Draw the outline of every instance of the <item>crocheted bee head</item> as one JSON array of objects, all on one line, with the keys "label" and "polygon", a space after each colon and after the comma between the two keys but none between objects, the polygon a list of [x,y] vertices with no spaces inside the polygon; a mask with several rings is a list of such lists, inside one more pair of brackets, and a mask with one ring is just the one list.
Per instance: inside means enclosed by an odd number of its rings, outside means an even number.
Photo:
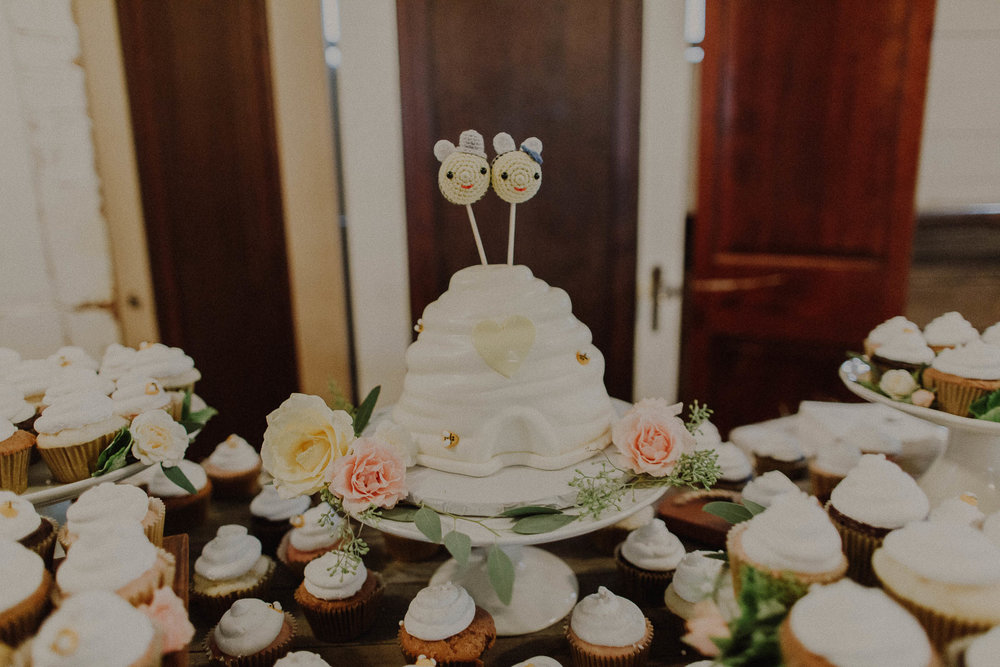
[{"label": "crocheted bee head", "polygon": [[484,195],[490,184],[490,171],[484,148],[483,136],[473,130],[467,130],[461,133],[458,147],[447,140],[439,140],[434,147],[434,154],[441,163],[438,176],[439,188],[447,200],[455,204],[466,205],[476,202]]},{"label": "crocheted bee head", "polygon": [[518,149],[512,137],[506,133],[499,133],[493,138],[494,148],[498,154],[492,164],[492,185],[498,196],[505,201],[513,204],[525,202],[537,193],[541,185],[542,142],[534,137],[525,140]]}]

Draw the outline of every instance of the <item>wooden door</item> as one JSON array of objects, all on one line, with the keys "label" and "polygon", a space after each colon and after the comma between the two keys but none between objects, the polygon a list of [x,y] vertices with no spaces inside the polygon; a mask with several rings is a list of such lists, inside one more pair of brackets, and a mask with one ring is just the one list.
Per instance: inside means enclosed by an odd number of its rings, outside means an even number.
[{"label": "wooden door", "polygon": [[[519,141],[534,135],[543,141],[544,178],[539,194],[517,208],[515,263],[528,265],[538,277],[569,292],[576,317],[589,326],[607,362],[605,381],[612,396],[631,398],[634,313],[641,5],[640,0],[576,0],[473,3],[457,0],[400,0],[397,4],[412,317],[446,289],[452,273],[479,261],[464,207],[449,204],[438,191],[434,142],[443,138],[456,143],[462,130],[477,129],[484,137],[491,157],[493,135],[504,130]],[[490,263],[503,263],[506,257],[508,206],[491,193],[473,206]]]},{"label": "wooden door", "polygon": [[837,366],[875,324],[903,311],[914,218],[914,190],[935,0],[831,0],[827,2],[708,0],[701,94],[697,207],[685,328],[683,396],[708,401],[723,429],[794,411],[802,399],[846,397],[837,380]]}]

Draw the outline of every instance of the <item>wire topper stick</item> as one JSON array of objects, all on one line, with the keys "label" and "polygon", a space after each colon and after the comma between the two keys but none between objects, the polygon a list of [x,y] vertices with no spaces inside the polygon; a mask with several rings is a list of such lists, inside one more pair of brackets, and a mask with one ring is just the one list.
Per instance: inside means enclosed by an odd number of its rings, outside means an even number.
[{"label": "wire topper stick", "polygon": [[494,137],[493,142],[497,155],[492,164],[492,183],[494,190],[500,198],[511,204],[509,222],[507,261],[508,265],[513,265],[516,204],[529,200],[538,192],[541,183],[542,143],[536,136],[526,139],[520,146],[518,151],[512,136],[502,131]]},{"label": "wire topper stick", "polygon": [[490,169],[486,158],[483,136],[475,130],[467,130],[461,133],[458,147],[446,139],[439,140],[434,147],[434,155],[441,163],[438,175],[438,182],[441,192],[449,202],[465,206],[469,218],[481,263],[486,266],[487,260],[471,204],[482,198],[490,184]]}]

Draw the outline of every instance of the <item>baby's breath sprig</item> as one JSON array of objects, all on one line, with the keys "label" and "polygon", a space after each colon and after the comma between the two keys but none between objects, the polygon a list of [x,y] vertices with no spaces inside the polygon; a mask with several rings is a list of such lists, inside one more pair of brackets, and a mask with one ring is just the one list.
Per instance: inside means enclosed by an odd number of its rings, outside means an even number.
[{"label": "baby's breath sprig", "polygon": [[381,518],[378,507],[371,506],[358,515],[360,526],[356,535],[350,519],[344,510],[341,499],[327,489],[322,489],[321,494],[322,500],[331,506],[332,511],[321,515],[319,522],[321,526],[333,527],[337,522],[337,514],[344,516],[337,529],[340,542],[337,548],[332,553],[336,554],[336,561],[329,571],[347,575],[354,574],[362,561],[362,557],[368,553],[370,548],[366,541],[360,536],[366,523],[377,525]]},{"label": "baby's breath sprig", "polygon": [[703,423],[709,420],[714,411],[706,405],[700,404],[697,400],[693,400],[689,407],[689,415],[685,425],[688,431],[693,435],[697,435],[701,433],[700,428]]}]

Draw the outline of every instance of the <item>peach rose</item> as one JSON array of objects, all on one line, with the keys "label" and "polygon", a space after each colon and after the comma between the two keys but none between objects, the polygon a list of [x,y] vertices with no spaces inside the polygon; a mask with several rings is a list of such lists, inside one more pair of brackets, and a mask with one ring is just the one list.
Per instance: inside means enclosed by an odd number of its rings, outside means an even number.
[{"label": "peach rose", "polygon": [[195,629],[189,619],[188,614],[180,598],[168,587],[163,587],[156,591],[150,604],[138,606],[138,609],[150,618],[155,625],[159,627],[163,634],[163,642],[162,651],[166,653],[183,650],[189,644],[195,633]]},{"label": "peach rose", "polygon": [[918,389],[910,395],[911,404],[922,407],[930,407],[933,403],[935,399],[935,394],[931,391],[924,389]]},{"label": "peach rose", "polygon": [[632,470],[638,473],[647,473],[655,477],[661,477],[668,474],[681,453],[693,451],[695,440],[679,417],[683,404],[668,405],[664,399],[643,399],[637,403],[619,420],[612,426],[612,441],[624,456]]},{"label": "peach rose", "polygon": [[682,641],[694,648],[706,657],[717,657],[720,653],[720,648],[711,640],[731,637],[728,624],[714,601],[710,600],[704,600],[695,604],[692,617],[686,621],[685,626],[687,633],[681,637]]},{"label": "peach rose", "polygon": [[407,495],[405,480],[406,470],[405,463],[393,447],[377,440],[368,438],[358,438],[348,455],[337,459],[332,466],[329,478],[329,488],[332,493],[341,498],[346,512],[360,512],[372,505],[383,508],[390,508]]},{"label": "peach rose", "polygon": [[334,461],[347,453],[354,439],[353,419],[345,410],[332,410],[319,396],[294,393],[275,410],[268,415],[261,451],[263,467],[273,478],[275,487],[281,497],[288,498],[315,493],[323,487],[330,468]]}]

